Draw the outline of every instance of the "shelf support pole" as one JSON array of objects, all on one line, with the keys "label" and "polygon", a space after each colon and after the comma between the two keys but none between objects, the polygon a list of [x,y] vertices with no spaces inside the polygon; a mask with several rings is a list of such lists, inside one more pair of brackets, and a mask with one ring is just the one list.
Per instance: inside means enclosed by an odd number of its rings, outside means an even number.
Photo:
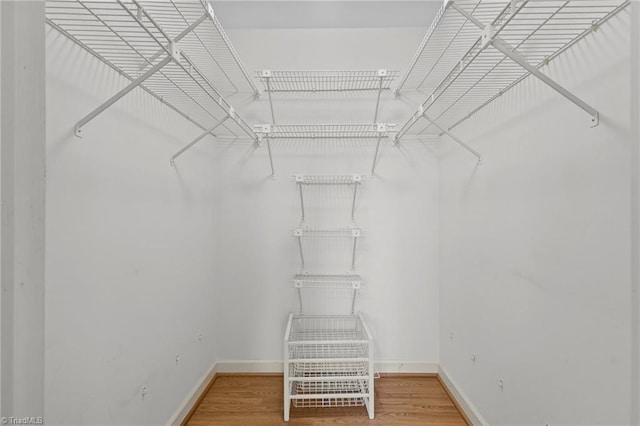
[{"label": "shelf support pole", "polygon": [[303,237],[299,236],[296,238],[298,239],[298,243],[300,256],[302,268],[304,269],[305,265],[305,263],[303,253],[302,242],[302,238]]},{"label": "shelf support pole", "polygon": [[355,208],[356,200],[358,185],[359,185],[358,182],[354,182],[354,191],[353,195],[352,206],[351,217],[352,221],[355,221]]},{"label": "shelf support pole", "polygon": [[302,222],[304,222],[305,218],[305,211],[303,198],[303,194],[302,183],[298,183],[300,199],[302,216]]},{"label": "shelf support pole", "polygon": [[267,90],[269,101],[270,109],[272,120],[272,124],[276,124],[272,99],[271,91],[270,86],[270,76],[266,76],[268,77],[265,77]]},{"label": "shelf support pole", "polygon": [[593,108],[581,99],[546,75],[539,71],[537,67],[529,63],[525,57],[517,51],[517,49],[501,39],[495,32],[495,30],[492,26],[483,24],[471,14],[463,8],[452,2],[452,7],[471,22],[483,31],[480,41],[483,50],[490,45],[496,49],[547,85],[564,97],[591,115],[592,127],[599,125],[599,113]]},{"label": "shelf support pole", "polygon": [[379,82],[376,105],[374,116],[374,119],[373,124],[377,123],[381,94],[382,92],[383,80],[386,74],[386,70],[378,70]]},{"label": "shelf support pole", "polygon": [[351,269],[354,270],[355,270],[355,264],[356,250],[358,237],[354,236],[353,250],[352,255],[352,262]]},{"label": "shelf support pole", "polygon": [[273,177],[275,174],[272,156],[271,146],[270,143],[270,139],[268,134],[267,133],[265,137],[266,141],[267,147],[270,165],[271,171],[271,176]]},{"label": "shelf support pole", "polygon": [[448,130],[439,125],[434,119],[427,115],[428,114],[423,113],[422,116],[439,130],[444,134],[448,136],[453,140],[475,156],[477,157],[479,164],[482,164],[482,159],[480,154]]},{"label": "shelf support pole", "polygon": [[76,136],[81,137],[82,127],[99,115],[116,102],[157,72],[174,59],[171,55],[167,57],[155,65],[142,75],[133,81],[124,88],[79,121],[75,127],[75,132]]},{"label": "shelf support pole", "polygon": [[[374,175],[378,155],[382,137],[382,135],[379,135],[377,139],[376,149],[375,152],[371,170],[371,174]],[[354,202],[355,204],[355,200],[354,198]]]},{"label": "shelf support pole", "polygon": [[181,155],[201,140],[205,137],[210,134],[215,137],[217,136],[212,133],[216,128],[223,124],[226,120],[230,118],[230,114],[227,114],[219,121],[213,126],[205,131],[185,146],[177,152],[171,157],[170,162],[171,166],[175,166],[175,159]]}]

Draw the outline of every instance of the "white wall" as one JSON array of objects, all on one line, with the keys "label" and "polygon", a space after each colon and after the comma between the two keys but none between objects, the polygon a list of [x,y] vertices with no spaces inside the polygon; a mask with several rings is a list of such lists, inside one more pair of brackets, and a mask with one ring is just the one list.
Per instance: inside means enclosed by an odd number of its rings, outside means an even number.
[{"label": "white wall", "polygon": [[[117,74],[57,32],[47,26],[47,260],[45,417],[48,424],[160,424],[166,422],[214,363],[217,276],[214,268],[216,232],[214,178],[212,152],[204,145],[182,156],[174,169],[169,164],[169,157],[201,131],[137,89],[84,127],[82,140],[74,136],[74,123],[126,84]],[[146,397],[142,396],[142,387],[147,387]]]},{"label": "white wall", "polygon": [[[376,141],[274,141],[273,148],[276,176],[271,180],[264,146],[250,154],[251,147],[240,143],[219,145],[220,157],[217,166],[220,184],[217,219],[219,230],[217,268],[220,274],[217,358],[222,361],[281,360],[283,334],[288,312],[297,311],[297,298],[290,279],[301,270],[297,245],[290,231],[301,223],[297,187],[292,181],[293,174],[370,173]],[[377,359],[382,362],[381,369],[419,370],[433,367],[438,359],[437,249],[438,239],[438,164],[429,144],[409,143],[397,150],[384,143],[375,177],[367,178],[359,193],[355,224],[364,230],[358,251],[356,271],[364,277],[365,285],[356,308],[364,314],[376,339]],[[423,29],[360,29],[287,29],[233,30],[228,33],[249,70],[272,69],[401,69],[405,67],[424,33]],[[336,101],[313,95],[303,99],[280,95],[273,98],[277,123],[373,122],[375,97],[338,95]],[[309,225],[350,226],[350,192],[345,189],[309,189],[306,199]],[[306,242],[308,272],[344,273],[349,271],[350,241]],[[396,100],[389,94],[383,100],[379,121],[400,122],[416,107]],[[270,122],[267,99],[243,107],[244,116],[252,123]],[[337,303],[338,295],[332,295],[331,300]]]},{"label": "white wall", "polygon": [[0,367],[1,384],[0,391],[0,415],[9,419],[27,416],[41,417],[44,409],[43,383],[44,379],[44,304],[45,282],[44,272],[45,200],[44,49],[44,1],[32,2],[5,1],[0,3],[0,32],[2,39],[0,50],[2,77],[0,82],[1,158],[1,273],[2,288],[1,292]]},{"label": "white wall", "polygon": [[[490,425],[554,425],[629,424],[631,407],[630,222],[629,51],[630,11],[626,10],[551,63],[544,71],[601,111],[600,126],[592,129],[584,112],[531,77],[455,131],[483,154],[484,165],[476,167],[474,157],[454,147],[440,162],[440,319],[441,365]],[[498,379],[505,381],[503,391],[498,386]]]}]

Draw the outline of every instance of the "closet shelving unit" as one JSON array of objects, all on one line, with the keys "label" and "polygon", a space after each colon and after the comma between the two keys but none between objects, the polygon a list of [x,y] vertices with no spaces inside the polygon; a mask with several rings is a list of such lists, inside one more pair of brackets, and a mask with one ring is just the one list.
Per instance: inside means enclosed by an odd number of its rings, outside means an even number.
[{"label": "closet shelving unit", "polygon": [[[362,278],[355,273],[338,275],[301,273],[295,276],[293,280],[299,299],[299,315],[290,314],[285,332],[284,345],[284,420],[289,421],[290,407],[332,407],[365,406],[370,419],[374,419],[374,389],[373,338],[365,323],[361,313],[356,313],[355,306],[357,295],[362,286]],[[302,294],[305,289],[328,289],[351,290],[350,314],[346,315],[305,315]],[[303,271],[305,267],[302,238],[353,238],[352,269],[354,271],[357,241],[361,234],[361,229],[353,227],[322,229],[307,227],[294,229],[293,234],[297,239]],[[302,215],[304,221],[304,210],[303,185],[354,185],[354,191],[351,215],[353,221],[357,188],[362,182],[362,175],[299,175],[293,177],[299,189]]]},{"label": "closet shelving unit", "polygon": [[252,128],[234,109],[224,96],[239,92],[260,93],[243,66],[209,2],[193,2],[138,0],[95,1],[79,0],[47,0],[46,5],[46,20],[49,25],[69,38],[130,81],[128,85],[81,119],[76,126],[76,135],[81,137],[84,126],[135,88],[139,87],[198,127],[203,132],[171,157],[171,162],[206,136],[235,138],[246,137],[258,143],[258,138]]},{"label": "closet shelving unit", "polygon": [[353,185],[353,195],[351,213],[352,222],[355,218],[355,209],[358,185],[362,184],[363,176],[358,174],[350,175],[303,175],[301,174],[294,177],[295,181],[298,185],[301,206],[302,222],[305,220],[305,210],[303,190],[303,186],[314,185]]},{"label": "closet shelving unit", "polygon": [[396,126],[396,124],[390,123],[378,123],[374,124],[265,124],[253,126],[260,140],[265,139],[270,150],[270,140],[281,139],[301,141],[316,140],[342,140],[346,143],[351,140],[376,140],[377,142],[371,169],[373,175],[377,163],[377,159],[381,142],[383,139],[390,140],[390,134]]},{"label": "closet shelving unit", "polygon": [[445,134],[481,160],[480,155],[451,132],[454,128],[503,94],[528,76],[533,75],[590,115],[593,127],[598,125],[598,111],[542,72],[547,64],[579,40],[597,30],[599,26],[629,4],[629,0],[513,0],[502,2],[482,0],[447,0],[443,4],[396,89],[397,96],[406,90],[418,90],[429,95],[414,114],[402,125],[395,138],[395,144],[414,127],[422,123],[417,135],[424,134],[429,130],[439,135]]}]

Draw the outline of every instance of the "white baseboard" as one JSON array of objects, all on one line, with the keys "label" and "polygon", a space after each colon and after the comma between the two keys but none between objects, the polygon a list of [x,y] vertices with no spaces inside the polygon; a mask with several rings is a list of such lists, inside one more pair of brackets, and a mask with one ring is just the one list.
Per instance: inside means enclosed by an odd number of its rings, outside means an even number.
[{"label": "white baseboard", "polygon": [[374,363],[376,371],[380,373],[416,373],[421,374],[430,373],[434,374],[438,372],[438,364],[433,362],[411,361],[378,361]]},{"label": "white baseboard", "polygon": [[477,409],[469,400],[447,373],[445,369],[441,366],[438,366],[438,374],[440,378],[446,385],[448,389],[453,395],[453,396],[458,403],[460,407],[475,426],[486,426],[490,425],[484,419]]},{"label": "white baseboard", "polygon": [[[283,373],[283,360],[277,360],[266,361],[258,360],[244,360],[240,361],[234,360],[219,361],[216,365],[216,371],[220,373],[225,372],[232,373]],[[385,373],[438,373],[438,364],[431,362],[405,361],[379,361],[375,363],[376,372]]]},{"label": "white baseboard", "polygon": [[199,398],[205,391],[207,386],[213,378],[216,373],[216,364],[215,361],[197,384],[183,401],[178,409],[165,425],[170,426],[180,426]]},{"label": "white baseboard", "polygon": [[220,373],[283,373],[283,360],[271,360],[267,361],[259,360],[224,360],[222,361],[218,361],[216,365],[216,371]]}]

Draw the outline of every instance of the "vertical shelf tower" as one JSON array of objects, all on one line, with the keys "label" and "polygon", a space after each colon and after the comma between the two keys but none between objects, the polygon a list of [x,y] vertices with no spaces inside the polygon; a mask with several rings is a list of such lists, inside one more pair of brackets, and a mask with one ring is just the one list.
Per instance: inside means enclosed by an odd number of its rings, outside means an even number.
[{"label": "vertical shelf tower", "polygon": [[[366,406],[369,418],[374,419],[374,384],[373,339],[361,313],[355,311],[356,298],[362,284],[361,276],[355,274],[335,275],[311,275],[302,273],[294,276],[294,285],[298,292],[299,304],[299,314],[290,314],[284,338],[284,420],[289,421],[290,407],[333,407]],[[312,289],[341,289],[351,292],[350,311],[349,315],[304,315],[303,290]],[[294,229],[293,234],[298,242],[302,269],[305,269],[303,238],[353,238],[353,249],[351,259],[351,270],[355,271],[357,242],[361,235],[361,230],[355,227],[335,228],[317,228],[303,227]],[[355,216],[355,206],[358,186],[362,183],[362,175],[313,176],[295,175],[295,181],[299,187],[302,222],[305,217],[303,185],[354,185],[351,215],[352,221]]]}]

